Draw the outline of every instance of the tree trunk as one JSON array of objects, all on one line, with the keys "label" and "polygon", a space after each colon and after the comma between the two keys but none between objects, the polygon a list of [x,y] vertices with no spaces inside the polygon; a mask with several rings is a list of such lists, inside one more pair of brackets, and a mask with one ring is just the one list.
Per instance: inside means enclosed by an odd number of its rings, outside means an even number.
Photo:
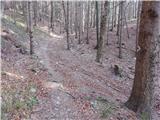
[{"label": "tree trunk", "polygon": [[[143,1],[142,6],[142,10],[140,20],[139,34],[138,41],[138,45],[140,46],[140,50],[137,52],[137,56],[135,68],[135,76],[132,91],[128,101],[125,104],[128,108],[136,112],[140,113],[144,113],[150,117],[151,115],[151,108],[153,89],[153,85],[154,81],[159,80],[160,76],[159,72],[158,71],[160,67],[160,40],[160,30],[159,26],[160,12],[160,2],[158,1]],[[151,119],[153,118],[149,118],[147,119]]]},{"label": "tree trunk", "polygon": [[136,55],[138,48],[138,43],[139,29],[139,25],[140,19],[139,21],[140,15],[140,9],[141,11],[140,7],[141,5],[139,1],[138,3],[138,7],[137,14],[137,18],[136,31],[136,40],[135,51],[135,55]]},{"label": "tree trunk", "polygon": [[115,0],[114,12],[114,18],[115,16],[114,23],[114,27],[116,27],[117,21],[117,3],[116,5],[117,2]]},{"label": "tree trunk", "polygon": [[87,15],[87,39],[86,43],[89,44],[89,34],[88,36],[89,28],[89,16],[90,6],[90,2],[88,0],[88,4]]},{"label": "tree trunk", "polygon": [[114,23],[114,15],[115,17],[114,12],[114,4],[115,4],[113,0],[112,7],[112,15],[111,13],[112,17],[111,27],[110,31],[113,31]]},{"label": "tree trunk", "polygon": [[110,14],[111,12],[110,7],[110,3],[108,3],[108,9],[107,10],[108,14],[107,27],[106,34],[107,32],[106,41],[106,45],[109,45],[109,39],[108,41],[109,37],[109,30],[110,18],[111,17]]},{"label": "tree trunk", "polygon": [[108,1],[105,1],[104,6],[104,11],[102,12],[104,12],[102,16],[101,14],[101,18],[100,33],[100,38],[98,44],[97,54],[96,59],[97,62],[101,62],[102,55],[103,49],[103,38],[106,31],[107,18],[107,14],[108,12],[107,11]]},{"label": "tree trunk", "polygon": [[69,39],[69,1],[67,1],[67,14],[66,18],[67,16],[66,27],[67,39],[67,49],[70,50]]},{"label": "tree trunk", "polygon": [[118,19],[117,30],[116,34],[118,37],[119,33],[119,29],[120,19],[120,5],[118,8]]},{"label": "tree trunk", "polygon": [[13,1],[13,7],[14,11],[13,16],[14,24],[16,24],[16,13],[17,15],[16,11],[17,7],[16,5],[16,1]]},{"label": "tree trunk", "polygon": [[37,26],[37,1],[33,1],[33,6],[34,18],[34,26]]},{"label": "tree trunk", "polygon": [[67,1],[67,11],[66,13],[65,8],[64,1],[62,1],[63,10],[64,12],[65,26],[66,33],[67,39],[67,50],[70,50],[69,39],[69,1]]},{"label": "tree trunk", "polygon": [[95,6],[96,4],[96,31],[97,39],[97,43],[95,47],[95,49],[98,49],[99,35],[99,16],[98,12],[99,14],[98,2],[97,0]]},{"label": "tree trunk", "polygon": [[[79,32],[78,44],[82,43],[81,42],[81,19],[79,19],[78,22],[78,34]],[[81,15],[82,10],[81,12],[81,2],[79,0],[79,8],[78,6],[79,16],[78,14],[79,18],[83,17]]]},{"label": "tree trunk", "polygon": [[31,2],[29,0],[28,5],[28,18],[29,22],[28,20],[29,27],[29,31],[30,45],[30,54],[31,56],[34,52],[33,51],[33,44],[32,37],[33,39],[32,32],[32,26],[31,13]]},{"label": "tree trunk", "polygon": [[72,1],[70,1],[70,14],[69,12],[70,16],[69,18],[70,18],[69,22],[71,35],[72,33],[73,35],[73,28],[72,30],[73,26],[72,20],[73,8]]},{"label": "tree trunk", "polygon": [[75,38],[77,38],[78,34],[78,28],[77,30],[78,26],[78,20],[77,16],[78,12],[78,6],[76,1],[75,3]]},{"label": "tree trunk", "polygon": [[122,56],[122,32],[123,24],[124,22],[123,21],[124,17],[123,19],[124,15],[123,16],[124,12],[124,9],[123,11],[124,4],[123,6],[124,2],[125,1],[121,1],[120,3],[119,16],[119,31],[118,29],[119,33],[118,39],[119,47],[119,57],[121,60]]},{"label": "tree trunk", "polygon": [[54,29],[53,16],[53,1],[51,1],[51,14],[50,23],[50,27],[53,33]]}]

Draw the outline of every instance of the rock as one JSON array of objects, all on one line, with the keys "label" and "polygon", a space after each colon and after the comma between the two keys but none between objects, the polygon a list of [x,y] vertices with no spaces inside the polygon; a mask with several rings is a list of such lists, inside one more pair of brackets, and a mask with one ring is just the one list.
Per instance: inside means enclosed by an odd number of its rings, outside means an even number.
[{"label": "rock", "polygon": [[36,73],[37,72],[36,69],[32,68],[31,71]]},{"label": "rock", "polygon": [[114,71],[115,75],[119,75],[120,74],[120,70],[118,66],[119,65],[114,65]]},{"label": "rock", "polygon": [[20,53],[23,54],[27,54],[27,49],[23,47],[22,46],[19,50]]}]

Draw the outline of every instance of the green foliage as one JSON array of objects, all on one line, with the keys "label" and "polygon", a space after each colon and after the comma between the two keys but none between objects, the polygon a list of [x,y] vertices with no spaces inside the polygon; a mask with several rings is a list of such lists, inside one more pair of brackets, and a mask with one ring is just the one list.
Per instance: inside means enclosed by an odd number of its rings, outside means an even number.
[{"label": "green foliage", "polygon": [[[25,118],[29,117],[27,116],[27,112],[29,112],[32,108],[34,105],[38,104],[38,100],[36,96],[36,86],[32,84],[27,85],[24,89],[23,89],[19,87],[15,87],[15,85],[12,86],[8,85],[4,87],[3,85],[2,88],[2,102],[1,111],[2,109],[1,116],[3,120],[8,119],[8,118],[12,112],[13,115],[18,114],[22,114],[26,117]],[[24,112],[21,112],[22,111]]]},{"label": "green foliage", "polygon": [[108,117],[113,111],[115,109],[111,106],[109,104],[107,108],[107,105],[105,108],[101,113],[101,117],[104,118]]},{"label": "green foliage", "polygon": [[38,99],[35,97],[31,97],[29,101],[27,101],[27,106],[31,108],[33,108],[31,107],[35,105],[38,104]]},{"label": "green foliage", "polygon": [[147,112],[142,112],[140,116],[140,120],[149,120],[149,116]]},{"label": "green foliage", "polygon": [[116,108],[114,104],[108,101],[108,100],[101,97],[98,97],[95,102],[96,104],[95,105],[96,109],[97,107],[99,112],[100,110],[101,118],[107,118],[110,114],[114,113],[113,112]]}]

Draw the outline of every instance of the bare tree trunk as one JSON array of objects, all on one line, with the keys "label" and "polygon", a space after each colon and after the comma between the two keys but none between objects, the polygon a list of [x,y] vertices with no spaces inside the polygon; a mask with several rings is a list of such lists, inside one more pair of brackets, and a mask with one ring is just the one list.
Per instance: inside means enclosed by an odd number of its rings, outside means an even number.
[{"label": "bare tree trunk", "polygon": [[[140,10],[141,5],[139,1],[138,4],[138,9],[137,14],[137,18],[136,31],[136,43],[135,50],[137,54],[138,47],[138,43],[139,29],[139,25],[140,19],[139,21],[140,16],[140,12],[141,8]],[[135,55],[136,55],[136,54],[135,53]]]},{"label": "bare tree trunk", "polygon": [[26,25],[26,32],[30,31],[29,30],[28,17],[28,2],[27,1],[23,1],[23,5],[24,9],[23,7],[24,11],[24,17]]},{"label": "bare tree trunk", "polygon": [[114,23],[114,15],[115,17],[114,12],[114,4],[115,4],[113,0],[112,7],[112,18],[111,27],[110,31],[113,31]]},{"label": "bare tree trunk", "polygon": [[67,17],[66,15],[67,19],[66,26],[67,40],[67,49],[70,50],[69,37],[69,1],[67,1]]},{"label": "bare tree trunk", "polygon": [[114,13],[114,18],[115,16],[114,23],[114,27],[116,27],[117,21],[117,6],[116,2],[117,4],[116,0],[115,3],[114,10],[115,8]]},{"label": "bare tree trunk", "polygon": [[118,38],[119,48],[119,57],[121,60],[122,56],[122,32],[123,24],[123,20],[124,14],[123,16],[124,11],[123,8],[124,4],[123,6],[124,2],[125,1],[121,1],[120,4],[120,10],[119,8],[120,12],[119,11],[120,17],[119,28],[118,32],[119,30],[119,37],[118,35],[119,40]]},{"label": "bare tree trunk", "polygon": [[125,104],[128,108],[138,113],[147,115],[146,119],[151,120],[151,116],[152,108],[151,110],[152,105],[153,85],[154,82],[159,80],[160,76],[159,71],[158,73],[160,66],[160,43],[160,30],[159,26],[160,12],[160,2],[158,1],[143,1],[142,6],[142,10],[140,20],[139,32],[138,43],[139,47],[140,45],[140,49],[137,53],[137,56],[135,70],[135,76],[132,91],[128,101]]},{"label": "bare tree trunk", "polygon": [[34,26],[37,26],[37,1],[33,1],[33,6],[34,18]]},{"label": "bare tree trunk", "polygon": [[29,22],[28,20],[29,27],[29,31],[30,45],[30,54],[31,56],[34,52],[33,51],[33,44],[32,37],[33,39],[32,32],[32,26],[31,13],[31,2],[29,0],[28,5],[28,18]]},{"label": "bare tree trunk", "polygon": [[[93,15],[93,19],[92,24],[93,22],[92,27],[95,28],[96,26],[96,21],[97,17],[96,12],[96,7],[94,7]],[[98,13],[98,17],[99,19],[99,15]],[[95,3],[96,5],[96,0]],[[98,1],[97,0],[97,2],[98,2]]]},{"label": "bare tree trunk", "polygon": [[97,43],[95,47],[95,49],[98,49],[99,35],[99,16],[98,12],[99,14],[98,2],[97,0],[95,6],[96,4],[96,31],[97,39]]},{"label": "bare tree trunk", "polygon": [[[78,22],[78,31],[79,33],[78,44],[81,44],[81,19],[79,19]],[[81,15],[81,2],[79,2],[79,8],[78,6],[79,12],[79,16],[78,14],[79,18],[83,17]]]},{"label": "bare tree trunk", "polygon": [[4,1],[0,1],[1,5],[0,8],[1,6],[1,13],[3,14],[0,14],[0,17],[2,17],[5,11],[4,12],[5,5]]},{"label": "bare tree trunk", "polygon": [[93,13],[93,5],[92,7],[93,2],[92,0],[91,4],[91,8],[90,21],[90,27],[92,27],[93,19],[92,15]]},{"label": "bare tree trunk", "polygon": [[102,16],[101,14],[101,18],[100,33],[100,37],[98,45],[97,53],[96,60],[97,62],[101,62],[101,60],[103,52],[103,38],[106,31],[107,18],[107,14],[108,12],[107,11],[108,1],[105,1],[104,6],[104,12]]},{"label": "bare tree trunk", "polygon": [[53,1],[51,1],[51,14],[50,23],[50,27],[53,33],[54,29],[53,16]]},{"label": "bare tree trunk", "polygon": [[14,11],[13,16],[14,24],[16,24],[16,13],[17,15],[16,11],[17,7],[16,5],[16,1],[13,1],[13,7]]},{"label": "bare tree trunk", "polygon": [[73,26],[72,20],[73,8],[72,1],[70,1],[70,20],[68,21],[70,21],[69,25],[70,23],[70,29],[72,35],[73,33],[73,28],[72,30]]},{"label": "bare tree trunk", "polygon": [[64,1],[62,1],[62,4],[64,13],[65,23],[65,27],[67,39],[67,50],[70,50],[69,39],[69,1],[67,1],[67,11],[66,13],[65,8]]},{"label": "bare tree trunk", "polygon": [[79,2],[75,2],[75,38],[77,38],[78,34],[78,28],[77,30],[78,26],[78,20],[77,16],[78,12],[78,7],[77,3]]},{"label": "bare tree trunk", "polygon": [[124,10],[123,12],[125,13],[123,15],[126,26],[127,36],[129,40],[129,33],[127,20],[126,15]]},{"label": "bare tree trunk", "polygon": [[117,8],[119,8],[118,12],[119,10],[118,15],[118,19],[117,30],[116,34],[118,37],[119,33],[119,29],[120,19],[120,7]]},{"label": "bare tree trunk", "polygon": [[90,5],[90,1],[88,1],[88,5],[87,14],[87,39],[86,44],[89,44],[89,34],[88,36],[89,28],[89,17]]},{"label": "bare tree trunk", "polygon": [[107,31],[106,29],[107,34],[106,41],[106,45],[109,45],[109,39],[108,41],[109,35],[109,30],[110,18],[111,17],[110,14],[110,8],[109,10],[110,6],[110,3],[108,3],[108,9],[107,10],[108,14],[107,27]]},{"label": "bare tree trunk", "polygon": [[85,27],[85,12],[84,11],[85,7],[83,1],[81,7],[81,12],[82,16],[81,14],[82,18],[82,35],[84,33]]}]

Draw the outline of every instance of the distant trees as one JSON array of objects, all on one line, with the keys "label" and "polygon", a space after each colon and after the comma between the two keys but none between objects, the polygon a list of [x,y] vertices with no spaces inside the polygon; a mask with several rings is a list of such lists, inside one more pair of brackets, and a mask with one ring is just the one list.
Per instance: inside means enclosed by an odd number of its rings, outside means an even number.
[{"label": "distant trees", "polygon": [[[15,1],[11,1],[13,2],[9,2],[3,7],[7,9],[7,6],[12,6],[11,7],[11,18],[12,16],[14,22],[16,22],[16,17],[19,14],[23,15],[26,27],[26,31],[29,32],[29,30],[32,25],[35,26],[40,27],[38,26],[42,24],[44,25],[48,24],[47,25],[49,31],[57,33],[57,25],[59,25],[60,33],[61,35],[65,30],[67,42],[67,49],[70,49],[71,45],[69,38],[69,36],[72,42],[73,40],[72,36],[74,35],[78,44],[84,43],[89,44],[90,42],[90,33],[94,28],[96,37],[96,42],[95,49],[97,49],[97,52],[102,50],[98,50],[98,46],[100,39],[100,35],[101,20],[104,7],[104,1],[98,2],[100,1],[79,1],[75,2],[67,1],[32,1],[29,9],[28,2],[29,1],[20,1],[22,2]],[[109,46],[108,42],[110,38],[109,35],[110,35],[110,31],[114,31],[114,27],[118,26],[117,27],[117,34],[119,50],[118,57],[121,58],[122,56],[122,36],[124,36],[120,33],[123,33],[124,26],[125,24],[127,29],[128,28],[127,23],[130,19],[136,18],[137,8],[137,3],[139,2],[128,2],[120,1],[121,2],[112,1],[114,2],[108,1],[108,9],[107,7],[108,16],[106,28],[107,29],[106,33],[107,33],[106,37],[103,41]],[[128,9],[127,5],[128,6],[132,9],[127,11],[121,9]],[[30,20],[29,19],[29,10],[32,15]],[[28,35],[32,36],[32,32]],[[29,24],[29,20],[30,22],[31,21],[31,26]],[[8,5],[8,3],[11,3],[11,5]],[[128,29],[127,30],[126,28],[127,32],[128,34]],[[67,6],[69,6],[69,10],[68,8]]]},{"label": "distant trees", "polygon": [[128,108],[133,110],[134,111],[139,113],[143,113],[147,115],[149,119],[153,119],[149,116],[151,116],[152,106],[153,85],[154,81],[159,80],[160,76],[158,72],[160,68],[160,41],[160,30],[159,26],[160,14],[160,2],[158,1],[143,1],[142,4],[142,10],[140,18],[139,32],[138,43],[139,47],[140,47],[138,51],[137,51],[135,71],[135,76],[132,91],[128,101],[125,104]]}]

